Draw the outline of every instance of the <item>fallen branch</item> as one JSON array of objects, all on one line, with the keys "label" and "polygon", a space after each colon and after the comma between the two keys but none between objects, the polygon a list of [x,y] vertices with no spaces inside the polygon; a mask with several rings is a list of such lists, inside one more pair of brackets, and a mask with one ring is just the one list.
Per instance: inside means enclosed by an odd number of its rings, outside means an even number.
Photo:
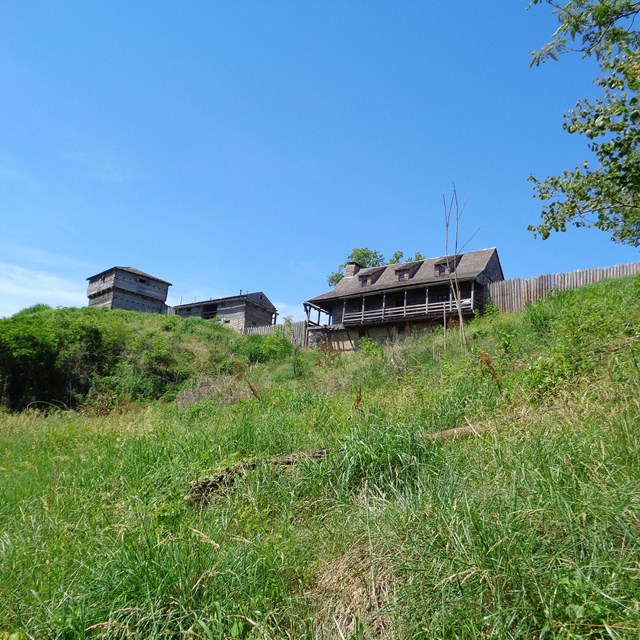
[{"label": "fallen branch", "polygon": [[[331,452],[325,449],[295,452],[288,455],[262,459],[251,459],[237,462],[218,471],[212,472],[190,483],[190,492],[184,496],[184,500],[196,502],[208,502],[214,494],[235,483],[237,479],[246,476],[247,471],[254,469],[260,464],[271,465],[278,467],[285,467],[292,466],[303,460],[322,460]],[[488,422],[481,425],[474,425],[467,420],[467,426],[460,427],[429,433],[424,436],[425,440],[430,441],[449,439],[455,439],[472,436],[480,437],[481,434],[496,429],[497,425]]]},{"label": "fallen branch", "polygon": [[254,459],[243,461],[239,461],[225,468],[207,475],[190,483],[190,491],[183,499],[198,502],[208,502],[212,495],[231,485],[239,478],[245,476],[248,470],[255,469],[259,463],[283,467],[292,466],[303,460],[316,460],[323,459],[329,452],[325,449],[297,452],[288,455],[269,458],[262,460]]}]

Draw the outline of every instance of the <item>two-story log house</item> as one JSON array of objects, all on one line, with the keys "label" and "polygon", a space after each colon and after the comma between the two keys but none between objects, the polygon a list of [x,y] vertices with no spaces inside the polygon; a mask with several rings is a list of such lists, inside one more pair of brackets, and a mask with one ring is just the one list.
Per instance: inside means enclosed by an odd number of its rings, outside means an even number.
[{"label": "two-story log house", "polygon": [[369,337],[381,342],[395,340],[410,332],[414,333],[447,321],[449,317],[458,316],[457,296],[462,314],[468,316],[485,308],[486,288],[489,283],[504,279],[496,248],[481,250],[412,262],[363,269],[356,263],[348,263],[345,275],[332,291],[308,300],[304,303],[312,339],[328,339],[337,350],[351,350],[356,348],[361,337]]}]

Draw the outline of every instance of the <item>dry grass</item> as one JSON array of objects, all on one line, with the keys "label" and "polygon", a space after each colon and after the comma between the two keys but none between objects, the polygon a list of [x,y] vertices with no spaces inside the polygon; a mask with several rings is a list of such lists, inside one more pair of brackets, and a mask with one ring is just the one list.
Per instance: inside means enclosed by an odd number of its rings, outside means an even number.
[{"label": "dry grass", "polygon": [[[377,558],[373,557],[369,548],[363,547],[349,548],[342,554],[329,560],[318,572],[318,577],[310,593],[313,599],[320,603],[315,620],[315,632],[317,638],[343,638],[356,637],[359,629],[363,632],[363,637],[378,638],[388,638],[393,636],[394,622],[389,612],[389,606],[393,599],[393,580],[391,566],[381,566]],[[359,625],[359,621],[364,623],[364,629]]]},{"label": "dry grass", "polygon": [[206,401],[213,400],[220,404],[227,405],[231,405],[243,400],[251,398],[253,394],[247,382],[235,376],[226,375],[228,376],[221,376],[215,379],[205,378],[179,393],[176,399],[176,404],[179,409],[185,409],[194,404]]}]

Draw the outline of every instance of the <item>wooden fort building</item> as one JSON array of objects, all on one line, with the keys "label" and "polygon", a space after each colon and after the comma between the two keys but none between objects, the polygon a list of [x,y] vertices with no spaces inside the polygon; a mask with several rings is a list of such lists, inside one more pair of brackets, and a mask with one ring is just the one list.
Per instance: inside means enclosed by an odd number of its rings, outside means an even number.
[{"label": "wooden fort building", "polygon": [[167,313],[166,299],[170,283],[131,267],[113,267],[88,278],[88,290],[89,306],[106,308],[146,312]]},{"label": "wooden fort building", "polygon": [[197,317],[209,320],[215,320],[241,333],[248,328],[275,324],[277,316],[277,310],[271,302],[263,292],[255,292],[180,305],[173,307],[171,312],[184,317]]},{"label": "wooden fort building", "polygon": [[459,303],[462,314],[468,316],[483,310],[487,299],[487,288],[490,283],[505,280],[496,249],[490,248],[461,254],[363,269],[356,263],[347,263],[346,274],[330,292],[312,298],[304,303],[309,325],[310,341],[327,340],[338,350],[352,350],[357,348],[359,339],[365,336],[380,342],[397,340],[407,333],[415,333],[446,322],[448,317],[458,317],[458,305],[455,292],[459,290]]}]

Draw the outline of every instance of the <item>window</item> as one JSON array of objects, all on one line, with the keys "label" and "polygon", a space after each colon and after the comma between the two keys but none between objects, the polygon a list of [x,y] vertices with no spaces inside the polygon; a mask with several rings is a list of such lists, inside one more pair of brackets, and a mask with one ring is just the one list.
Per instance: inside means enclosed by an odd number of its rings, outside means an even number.
[{"label": "window", "polygon": [[396,281],[400,282],[404,281],[409,280],[410,276],[409,269],[402,269],[396,271]]},{"label": "window", "polygon": [[367,287],[371,282],[369,277],[367,276],[362,276],[360,279],[361,287]]},{"label": "window", "polygon": [[442,276],[446,275],[450,273],[450,267],[449,263],[444,262],[446,263],[439,263],[435,265],[435,275],[438,276]]}]

